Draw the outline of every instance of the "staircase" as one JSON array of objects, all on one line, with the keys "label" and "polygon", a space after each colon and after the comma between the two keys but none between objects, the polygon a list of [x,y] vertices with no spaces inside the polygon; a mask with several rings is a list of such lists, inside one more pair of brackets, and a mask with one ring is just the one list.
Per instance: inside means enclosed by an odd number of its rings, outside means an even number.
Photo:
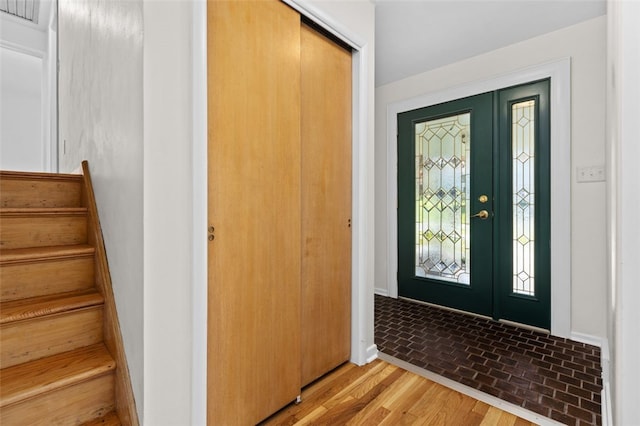
[{"label": "staircase", "polygon": [[0,423],[4,426],[21,425],[138,425],[137,417],[117,319],[111,284],[88,167],[84,161],[82,175],[9,172],[0,172]]}]

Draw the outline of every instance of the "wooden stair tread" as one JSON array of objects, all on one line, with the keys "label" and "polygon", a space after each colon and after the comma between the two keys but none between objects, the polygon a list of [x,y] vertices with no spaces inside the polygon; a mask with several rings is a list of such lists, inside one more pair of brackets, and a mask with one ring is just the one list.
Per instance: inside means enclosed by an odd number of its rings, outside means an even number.
[{"label": "wooden stair tread", "polygon": [[95,248],[86,244],[79,244],[77,245],[48,246],[10,249],[4,249],[0,250],[0,264],[16,262],[20,262],[40,260],[51,260],[65,258],[87,256],[95,254]]},{"label": "wooden stair tread", "polygon": [[116,364],[104,345],[98,344],[13,366],[1,370],[2,386],[0,390],[0,407],[4,407],[50,391],[84,381],[111,372],[116,368]]},{"label": "wooden stair tread", "polygon": [[[111,288],[111,283],[88,166],[84,160],[81,173],[68,174],[10,171],[0,171],[0,348],[0,423],[41,425],[60,424],[138,426],[138,422]],[[104,296],[97,291],[104,288]]]},{"label": "wooden stair tread", "polygon": [[2,303],[2,309],[0,312],[0,324],[43,316],[102,304],[104,300],[103,296],[94,289],[80,291],[15,300]]},{"label": "wooden stair tread", "polygon": [[101,417],[82,424],[82,426],[121,426],[121,422],[117,414],[112,411]]},{"label": "wooden stair tread", "polygon": [[87,207],[0,207],[0,216],[6,217],[15,216],[29,216],[70,215],[87,215]]}]

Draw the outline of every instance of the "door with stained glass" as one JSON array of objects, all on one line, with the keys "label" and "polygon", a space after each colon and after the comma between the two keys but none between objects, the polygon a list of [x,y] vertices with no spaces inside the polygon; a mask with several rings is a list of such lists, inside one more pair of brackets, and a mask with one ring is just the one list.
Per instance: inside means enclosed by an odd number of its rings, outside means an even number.
[{"label": "door with stained glass", "polygon": [[398,114],[398,288],[400,296],[415,299],[501,319],[505,319],[548,329],[550,325],[549,238],[549,114],[548,100],[549,81],[543,81],[474,96]]}]

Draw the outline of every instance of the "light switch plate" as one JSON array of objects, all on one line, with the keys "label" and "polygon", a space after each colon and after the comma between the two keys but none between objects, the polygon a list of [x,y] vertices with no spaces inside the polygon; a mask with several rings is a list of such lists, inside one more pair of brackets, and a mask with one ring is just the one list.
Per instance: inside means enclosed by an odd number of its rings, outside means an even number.
[{"label": "light switch plate", "polygon": [[591,166],[589,167],[582,167],[577,169],[577,182],[600,182],[605,181],[605,170],[604,166]]}]

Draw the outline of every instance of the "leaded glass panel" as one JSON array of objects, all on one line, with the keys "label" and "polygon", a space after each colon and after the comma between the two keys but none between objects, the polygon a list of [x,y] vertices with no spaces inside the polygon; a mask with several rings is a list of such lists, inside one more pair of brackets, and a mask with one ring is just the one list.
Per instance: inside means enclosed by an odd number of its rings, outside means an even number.
[{"label": "leaded glass panel", "polygon": [[526,295],[535,295],[534,256],[534,245],[535,181],[534,177],[535,145],[535,100],[512,104],[512,166],[513,172],[512,179],[513,201],[513,292]]},{"label": "leaded glass panel", "polygon": [[415,124],[416,228],[416,246],[415,273],[417,277],[433,278],[469,285],[470,279],[469,204],[470,174],[470,112],[457,115],[423,122]]}]

